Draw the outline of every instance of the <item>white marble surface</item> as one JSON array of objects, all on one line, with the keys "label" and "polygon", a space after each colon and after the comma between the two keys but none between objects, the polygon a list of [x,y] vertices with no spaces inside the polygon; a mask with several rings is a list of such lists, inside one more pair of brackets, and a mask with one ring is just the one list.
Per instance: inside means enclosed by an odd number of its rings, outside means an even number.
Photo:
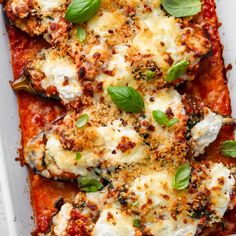
[{"label": "white marble surface", "polygon": [[3,202],[2,197],[2,190],[0,185],[0,235],[3,236],[7,236],[9,235],[8,232],[6,220],[5,211]]}]

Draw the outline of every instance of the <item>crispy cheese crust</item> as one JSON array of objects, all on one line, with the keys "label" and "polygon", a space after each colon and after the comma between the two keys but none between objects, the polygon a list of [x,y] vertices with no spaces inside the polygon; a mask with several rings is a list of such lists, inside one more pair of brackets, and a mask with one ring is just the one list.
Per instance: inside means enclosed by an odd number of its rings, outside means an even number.
[{"label": "crispy cheese crust", "polygon": [[[150,89],[154,86],[157,89],[169,86],[171,81],[167,82],[165,78],[170,68],[180,61],[187,60],[190,64],[187,71],[174,84],[176,85],[186,80],[194,80],[200,59],[210,51],[211,45],[205,32],[199,24],[194,23],[190,20],[183,20],[168,16],[162,9],[159,0],[151,1],[112,1],[104,0],[101,7],[95,16],[86,23],[80,25],[86,32],[86,42],[79,42],[77,35],[78,25],[72,27],[59,26],[44,28],[41,33],[47,41],[54,46],[52,49],[42,50],[36,58],[29,63],[23,76],[28,76],[36,92],[43,92],[48,96],[57,94],[64,104],[72,103],[73,107],[82,105],[76,101],[82,96],[90,97],[97,93],[98,85],[105,92],[109,86],[127,85]],[[16,6],[15,1],[9,1],[5,8],[8,15],[13,15],[16,19],[21,21],[30,16],[39,15],[46,26],[50,25],[49,21],[57,20],[65,15],[65,10],[58,11],[61,1],[56,1],[59,5],[56,9],[52,6],[43,6],[44,1],[38,0],[29,3],[22,1],[22,5],[33,5],[27,10]],[[152,81],[146,81],[148,70],[153,73]],[[25,23],[20,26],[13,20],[18,27],[22,28]],[[56,32],[51,32],[51,28],[56,28]],[[64,37],[59,33],[64,31]],[[25,12],[21,17],[20,11]]]},{"label": "crispy cheese crust", "polygon": [[[209,225],[220,220],[230,199],[230,190],[235,182],[228,169],[221,164],[205,163],[193,165],[193,173],[189,189],[184,192],[177,192],[171,188],[171,176],[173,173],[173,168],[165,169],[159,168],[154,171],[151,167],[146,174],[140,173],[138,177],[134,180],[129,179],[129,175],[125,174],[127,182],[123,185],[119,183],[113,187],[109,186],[98,193],[78,193],[73,204],[65,203],[53,218],[51,230],[45,235],[73,235],[73,233],[87,235],[105,235],[109,233],[113,235],[170,235],[195,235],[197,230],[197,226]],[[135,219],[139,221],[138,226],[133,223]]]},{"label": "crispy cheese crust", "polygon": [[[20,38],[16,37],[16,29],[9,29],[16,78],[22,77],[22,66],[26,64],[24,75],[28,75],[34,91],[49,97],[56,95],[67,108],[77,110],[68,112],[65,117],[50,125],[39,134],[35,136],[45,125],[64,112],[59,103],[48,102],[24,93],[19,94],[20,115],[23,135],[24,157],[23,162],[28,164],[40,174],[48,178],[74,179],[85,174],[91,174],[104,184],[104,178],[111,181],[103,190],[93,194],[86,194],[79,192],[74,199],[74,193],[79,190],[72,184],[50,182],[32,174],[32,200],[37,222],[37,235],[97,235],[111,233],[115,235],[195,235],[199,228],[210,227],[216,222],[221,221],[226,210],[233,207],[232,200],[234,184],[234,178],[229,167],[219,164],[214,164],[214,156],[210,156],[213,162],[204,162],[199,165],[193,157],[197,157],[204,152],[208,145],[216,139],[224,121],[223,117],[213,112],[230,115],[226,107],[230,107],[229,100],[224,104],[218,102],[215,108],[212,104],[217,98],[204,99],[212,110],[200,103],[179,94],[171,85],[177,85],[184,80],[194,79],[200,64],[200,75],[204,73],[214,75],[214,64],[207,64],[209,68],[202,69],[200,59],[207,54],[213,44],[213,55],[203,60],[203,64],[216,60],[219,66],[224,66],[216,55],[217,39],[209,41],[202,27],[210,32],[211,28],[216,26],[209,20],[207,28],[205,20],[214,18],[214,3],[206,0],[202,14],[208,11],[213,15],[206,17],[202,20],[184,20],[167,17],[160,8],[160,1],[154,1],[144,8],[138,1],[115,1],[112,8],[110,1],[103,1],[102,6],[97,15],[83,26],[87,33],[86,47],[75,38],[76,28],[64,20],[64,12],[70,2],[58,1],[51,1],[49,5],[40,5],[45,1],[7,1],[6,11],[11,21],[18,27],[32,35],[42,35],[53,46],[48,49],[42,49],[34,59],[34,55],[45,44],[28,38],[19,32]],[[143,114],[132,115],[121,112],[114,106],[106,92],[108,85],[128,85],[136,88],[144,98],[146,110]],[[189,161],[193,170],[189,188],[183,194],[173,190],[171,183],[174,172],[179,165]],[[190,67],[186,74],[172,84],[167,83],[163,80],[169,68],[183,58],[189,59]],[[172,51],[168,52],[167,38],[160,41],[157,36],[164,28],[153,27],[153,20],[157,17],[167,27],[173,27],[174,37],[180,33],[181,38],[173,38]],[[169,118],[178,117],[179,123],[169,128],[159,126],[154,120],[151,113],[155,109],[161,109]],[[81,130],[76,127],[76,120],[84,113],[89,114],[90,119],[86,126]],[[196,81],[190,91],[202,99],[202,93],[197,92],[203,88]],[[147,69],[156,73],[154,79],[148,83],[145,79]],[[223,140],[231,136],[230,130],[223,126]],[[65,195],[65,203],[61,202],[53,207],[56,198]],[[221,74],[217,74],[217,84],[224,79]],[[78,151],[81,155],[81,162],[74,159]],[[226,87],[220,86],[226,97],[228,93]],[[133,221],[138,219],[140,226],[136,228]],[[145,42],[153,42],[158,50]],[[217,161],[221,160],[216,148]],[[173,49],[175,45],[180,46],[175,52]],[[34,47],[27,48],[29,41]],[[110,29],[111,24],[114,28],[112,33]],[[94,199],[99,200],[99,205]],[[168,32],[167,36],[173,35]]]}]

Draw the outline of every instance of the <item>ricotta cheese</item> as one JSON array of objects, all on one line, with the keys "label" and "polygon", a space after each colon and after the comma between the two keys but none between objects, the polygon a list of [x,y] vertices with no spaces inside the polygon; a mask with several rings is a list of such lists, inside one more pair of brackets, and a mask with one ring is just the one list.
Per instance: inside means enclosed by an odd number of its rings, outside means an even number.
[{"label": "ricotta cheese", "polygon": [[191,133],[193,139],[195,143],[194,147],[193,145],[194,156],[197,156],[204,153],[205,149],[210,143],[214,142],[222,126],[223,122],[223,117],[214,113],[209,110],[208,109],[208,114],[205,116],[203,120],[198,123],[192,128]]},{"label": "ricotta cheese", "polygon": [[54,226],[54,230],[53,228],[54,233],[56,236],[60,236],[65,235],[67,226],[70,219],[71,218],[70,213],[73,207],[72,204],[68,203],[65,203],[61,208],[58,214],[53,217],[52,222]]},{"label": "ricotta cheese", "polygon": [[42,88],[46,90],[49,86],[54,86],[56,87],[59,94],[59,95],[64,102],[67,103],[74,100],[80,96],[82,95],[82,91],[80,83],[78,79],[78,75],[77,71],[76,66],[69,58],[56,56],[52,53],[49,52],[46,56],[45,60],[42,63],[41,69],[44,74],[45,74],[45,79],[41,80],[41,84]]}]

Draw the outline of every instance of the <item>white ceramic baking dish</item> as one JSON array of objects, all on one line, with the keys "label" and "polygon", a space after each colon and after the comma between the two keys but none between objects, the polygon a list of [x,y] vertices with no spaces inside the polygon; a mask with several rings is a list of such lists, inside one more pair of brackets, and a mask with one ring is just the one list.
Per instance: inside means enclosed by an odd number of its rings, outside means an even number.
[{"label": "white ceramic baking dish", "polygon": [[[17,149],[19,146],[20,137],[18,125],[18,114],[16,98],[10,87],[8,82],[12,79],[12,70],[10,62],[9,44],[4,22],[4,17],[2,13],[2,8],[0,8],[0,80],[1,84],[0,89],[0,179],[2,188],[7,220],[8,228],[10,236],[29,236],[34,227],[33,222],[31,218],[32,214],[29,197],[29,193],[27,181],[27,172],[26,168],[21,168],[18,162],[14,161],[17,154]],[[236,32],[235,28],[236,16],[236,0],[216,0],[219,19],[223,24],[220,30],[222,43],[224,46],[224,56],[226,65],[230,63],[233,65],[233,68],[228,74],[231,97],[234,117],[236,117]]]}]

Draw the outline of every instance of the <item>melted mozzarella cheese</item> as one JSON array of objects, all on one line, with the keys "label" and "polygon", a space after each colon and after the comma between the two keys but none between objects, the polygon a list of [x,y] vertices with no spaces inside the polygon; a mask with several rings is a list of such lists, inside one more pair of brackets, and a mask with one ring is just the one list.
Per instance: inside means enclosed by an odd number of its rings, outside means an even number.
[{"label": "melted mozzarella cheese", "polygon": [[60,236],[65,235],[66,232],[65,232],[68,225],[68,223],[70,219],[71,218],[70,213],[73,207],[72,204],[68,203],[65,203],[61,208],[61,209],[57,215],[53,217],[52,221],[54,226],[54,230],[53,228],[54,233],[56,236]]},{"label": "melted mozzarella cheese", "polygon": [[205,116],[203,120],[198,123],[193,127],[191,131],[192,137],[195,142],[195,144],[193,148],[195,154],[193,155],[197,156],[204,153],[205,149],[210,143],[214,142],[222,126],[223,121],[223,117],[214,113],[209,110],[208,109],[208,114]]},{"label": "melted mozzarella cheese", "polygon": [[[46,58],[44,62],[43,60],[42,66],[42,70],[46,77],[41,81],[41,85],[45,90],[50,86],[54,86],[56,87],[60,97],[61,97],[63,101],[68,102],[74,100],[78,97],[81,96],[82,92],[81,86],[78,80],[78,76],[76,66],[69,58],[65,57],[55,57],[52,53],[52,56],[49,52],[46,56]],[[64,82],[67,81],[66,83]]]},{"label": "melted mozzarella cheese", "polygon": [[61,6],[67,2],[67,0],[49,0],[51,1],[45,0],[36,0],[36,1],[38,4],[42,13],[44,13],[51,10],[55,9],[56,10],[60,8]]},{"label": "melted mozzarella cheese", "polygon": [[114,31],[119,29],[125,21],[125,17],[124,16],[119,10],[111,12],[109,11],[103,10],[101,15],[99,14],[95,15],[88,23],[88,30],[92,31],[95,35],[100,35],[101,37],[105,37],[109,36],[109,30],[113,30]]},{"label": "melted mozzarella cheese", "polygon": [[[67,150],[64,150],[60,142],[59,138],[54,135],[49,135],[45,149],[45,161],[47,165],[48,170],[53,173],[60,174],[64,171],[78,175],[84,176],[87,172],[87,167],[96,167],[101,161],[104,162],[105,161],[108,167],[114,167],[128,163],[136,163],[145,158],[147,158],[146,148],[143,143],[141,138],[138,134],[133,128],[127,125],[125,128],[120,120],[116,120],[107,126],[101,126],[92,129],[96,132],[98,138],[104,139],[104,149],[103,154],[98,155],[92,150],[84,150],[80,152],[81,156],[80,160],[76,160],[76,152]],[[136,145],[130,148],[124,152],[116,148],[122,140],[122,137],[126,137]]]},{"label": "melted mozzarella cheese", "polygon": [[153,59],[156,61],[158,66],[164,71],[168,69],[169,66],[165,59],[164,53],[169,53],[174,61],[174,64],[184,59],[187,59],[187,53],[185,52],[186,48],[181,45],[181,37],[182,33],[180,27],[176,22],[175,17],[167,17],[164,13],[160,8],[154,9],[149,13],[138,15],[140,27],[140,30],[134,39],[131,46],[137,49],[140,53],[145,54],[149,54],[153,55]]},{"label": "melted mozzarella cheese", "polygon": [[209,171],[209,179],[206,180],[204,184],[205,184],[206,188],[210,191],[210,200],[213,205],[217,215],[221,218],[224,214],[227,209],[228,205],[230,201],[230,194],[235,184],[235,180],[229,169],[226,167],[221,163],[217,163],[213,165]]},{"label": "melted mozzarella cheese", "polygon": [[162,206],[168,207],[170,199],[165,199],[162,195],[166,193],[169,197],[173,197],[172,184],[171,186],[172,180],[171,175],[165,171],[161,171],[149,175],[138,177],[140,178],[135,179],[130,191],[134,192],[138,199],[138,204],[139,202],[140,207],[145,206],[148,202],[148,201],[152,202],[152,207],[164,207]]},{"label": "melted mozzarella cheese", "polygon": [[[168,151],[172,142],[174,142],[175,138],[175,128],[181,124],[173,125],[174,126],[168,128],[160,126],[155,120],[152,113],[155,110],[159,110],[165,113],[168,108],[170,108],[174,114],[174,118],[179,118],[179,124],[184,117],[185,111],[182,103],[180,94],[175,90],[176,89],[171,88],[169,89],[163,89],[158,91],[158,92],[148,96],[146,95],[144,99],[145,99],[145,108],[146,114],[145,112],[146,117],[144,120],[149,120],[151,124],[155,126],[155,131],[151,133],[155,138],[159,140],[159,148],[158,146],[159,151],[164,153],[167,149]],[[154,99],[149,99],[152,97]]]},{"label": "melted mozzarella cheese", "polygon": [[135,88],[135,81],[132,77],[130,66],[130,63],[126,61],[125,57],[128,47],[125,45],[120,44],[114,47],[115,52],[116,52],[110,59],[108,63],[107,70],[113,71],[114,75],[111,76],[103,73],[99,74],[96,79],[99,81],[103,82],[103,88],[105,96],[107,100],[110,100],[110,96],[108,96],[107,89],[110,86],[124,86],[129,85]]},{"label": "melted mozzarella cheese", "polygon": [[19,9],[28,9],[29,7],[29,3],[25,0],[12,0],[11,3],[11,9],[13,13],[14,14],[19,15],[20,18],[22,18],[26,17],[29,13],[30,12],[24,11],[20,12]]},{"label": "melted mozzarella cheese", "polygon": [[[115,120],[109,125],[104,127],[102,126],[97,129],[98,133],[102,136],[105,141],[106,150],[104,156],[104,160],[113,165],[118,165],[128,163],[134,163],[139,161],[147,157],[146,150],[143,143],[141,138],[138,134],[132,127],[128,125],[124,127],[121,121],[117,120]],[[128,137],[131,142],[136,143],[134,147],[124,152],[120,151],[122,150],[117,149],[117,147],[120,142],[122,138],[123,137]],[[115,150],[115,154],[113,154],[114,149]]]},{"label": "melted mozzarella cheese", "polygon": [[150,222],[146,224],[146,227],[150,230],[153,235],[158,236],[164,236],[168,235],[175,236],[193,236],[196,234],[197,230],[197,220],[191,219],[188,217],[186,221],[179,219],[177,221],[172,218],[171,215],[165,212],[163,215],[164,219],[162,221],[161,219],[156,222]]},{"label": "melted mozzarella cheese", "polygon": [[[155,210],[155,217],[159,220],[152,220],[151,221],[149,217],[146,223],[145,222],[146,227],[150,230],[153,235],[161,235],[159,236],[172,235],[178,236],[187,235],[192,236],[196,233],[197,225],[197,221],[192,219],[186,215],[181,214],[180,216],[177,216],[177,219],[173,219],[170,213],[171,207],[177,196],[172,187],[172,176],[170,172],[163,170],[158,172],[137,178],[132,185],[131,190],[137,196],[137,200],[141,209],[149,208]],[[160,220],[157,216],[161,216]]]},{"label": "melted mozzarella cheese", "polygon": [[106,209],[102,211],[100,216],[96,224],[92,233],[92,236],[135,236],[135,230],[132,224],[133,223],[132,218],[126,215],[119,210],[115,208],[109,208],[111,209]]},{"label": "melted mozzarella cheese", "polygon": [[[168,89],[163,89],[158,91],[158,92],[151,96],[147,96],[145,97],[145,101],[146,109],[148,114],[151,115],[152,111],[155,110],[160,110],[164,112],[170,107],[174,115],[174,117],[179,118],[185,113],[183,105],[181,100],[181,96],[174,88],[170,88]],[[150,97],[153,97],[154,101],[150,101]]]},{"label": "melted mozzarella cheese", "polygon": [[[87,173],[86,167],[95,167],[98,163],[98,159],[96,155],[90,152],[89,151],[89,155],[86,155],[86,153],[81,152],[81,158],[80,160],[76,160],[76,152],[64,150],[59,140],[56,136],[52,135],[48,137],[47,145],[46,143],[45,161],[50,171],[57,174],[61,174],[62,171],[64,171],[75,174],[76,175],[80,175],[85,176]],[[56,163],[56,167],[54,163],[54,161]]]},{"label": "melted mozzarella cheese", "polygon": [[[200,220],[189,217],[185,210],[181,210],[175,218],[171,217],[171,213],[176,206],[174,205],[178,196],[183,197],[179,191],[179,193],[172,189],[172,171],[163,170],[148,175],[144,175],[137,178],[135,180],[131,187],[130,191],[136,195],[140,210],[149,209],[149,215],[152,209],[154,211],[153,216],[144,215],[147,217],[145,225],[149,228],[154,235],[174,235],[178,236],[187,235],[195,235],[199,221]],[[221,163],[215,163],[206,171],[207,176],[205,180],[200,183],[199,191],[203,191],[206,187],[209,191],[210,195],[209,200],[212,205],[212,211],[216,213],[217,218],[213,218],[215,222],[222,218],[230,202],[230,194],[235,184],[235,180],[230,171],[230,170]],[[191,193],[185,193],[184,196],[185,201],[191,201],[192,197]],[[159,220],[158,216],[162,216]]]}]

